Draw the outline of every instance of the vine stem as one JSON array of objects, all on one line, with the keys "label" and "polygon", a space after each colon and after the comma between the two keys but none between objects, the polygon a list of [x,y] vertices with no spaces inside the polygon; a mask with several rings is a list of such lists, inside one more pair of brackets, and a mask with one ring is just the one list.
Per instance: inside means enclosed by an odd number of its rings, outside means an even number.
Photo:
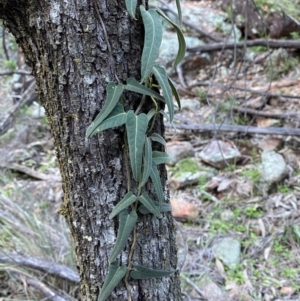
[{"label": "vine stem", "polygon": [[139,105],[138,106],[138,107],[135,112],[135,114],[138,114],[142,107],[145,101],[146,97],[145,93],[144,95],[143,93],[142,99]]},{"label": "vine stem", "polygon": [[125,285],[127,290],[128,296],[128,301],[132,301],[130,287],[128,281],[128,279],[132,264],[132,258],[134,250],[136,243],[136,225],[133,230],[133,239],[129,254],[128,259],[128,263],[127,270],[124,281],[125,281]]},{"label": "vine stem", "polygon": [[[110,66],[111,69],[118,83],[120,83],[120,81],[117,75],[116,70],[115,64],[115,60],[113,56],[112,51],[111,44],[110,44],[106,28],[104,23],[101,17],[101,15],[99,11],[98,5],[96,0],[93,0],[94,6],[94,8],[96,11],[98,19],[99,22],[102,27],[104,35],[104,38],[106,42],[108,51],[109,52]],[[142,0],[144,1],[146,0]]]}]

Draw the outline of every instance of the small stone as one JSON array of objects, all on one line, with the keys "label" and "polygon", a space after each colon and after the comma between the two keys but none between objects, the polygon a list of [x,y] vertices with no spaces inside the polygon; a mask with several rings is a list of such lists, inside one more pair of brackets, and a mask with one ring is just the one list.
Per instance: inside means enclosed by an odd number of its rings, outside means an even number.
[{"label": "small stone", "polygon": [[230,164],[232,164],[238,162],[241,157],[241,154],[233,143],[229,143],[219,140],[217,141],[213,141],[206,146],[199,154],[200,159],[207,163],[208,164],[216,168],[222,169],[226,167]]},{"label": "small stone", "polygon": [[220,260],[227,266],[231,269],[235,269],[238,265],[240,261],[240,259],[241,245],[239,241],[233,238],[229,237],[221,239],[214,243],[213,248],[212,247],[214,256]]},{"label": "small stone", "polygon": [[183,142],[175,141],[173,142],[167,143],[167,147],[166,147],[168,155],[172,158],[171,159],[169,163],[170,165],[174,165],[180,160],[184,158],[190,157],[194,157],[195,152],[194,151],[192,144],[188,142]]},{"label": "small stone", "polygon": [[225,209],[225,210],[221,212],[220,217],[222,221],[227,222],[235,220],[235,216],[233,212],[234,211],[228,210],[230,209]]},{"label": "small stone", "polygon": [[214,301],[225,301],[226,299],[226,295],[220,287],[214,282],[212,280],[208,275],[204,275],[201,279],[201,280],[197,282],[198,287],[200,288],[204,298],[207,300]]},{"label": "small stone", "polygon": [[282,180],[287,176],[288,172],[287,164],[282,156],[274,151],[263,151],[261,155],[261,160],[262,160],[260,168],[260,186],[264,194],[266,194],[270,189],[273,183],[274,184],[279,182]]}]

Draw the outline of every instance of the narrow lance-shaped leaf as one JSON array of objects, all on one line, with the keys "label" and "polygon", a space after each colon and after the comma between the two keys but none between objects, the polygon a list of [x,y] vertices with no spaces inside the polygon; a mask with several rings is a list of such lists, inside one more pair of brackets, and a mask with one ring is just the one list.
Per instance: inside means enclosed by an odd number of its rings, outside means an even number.
[{"label": "narrow lance-shaped leaf", "polygon": [[171,159],[171,158],[167,153],[158,151],[153,151],[152,156],[153,161],[157,164],[164,164],[170,161]]},{"label": "narrow lance-shaped leaf", "polygon": [[156,8],[156,11],[167,21],[172,25],[175,30],[176,31],[178,40],[179,46],[178,52],[173,66],[176,67],[183,59],[185,55],[186,49],[186,43],[182,32],[180,28],[164,14],[164,12],[158,8]]},{"label": "narrow lance-shaped leaf", "polygon": [[114,217],[123,210],[125,209],[136,201],[137,198],[131,191],[127,193],[122,199],[114,208],[109,217],[111,219]]},{"label": "narrow lance-shaped leaf", "polygon": [[92,136],[98,133],[107,129],[117,127],[122,125],[125,124],[127,115],[124,110],[124,108],[122,104],[118,103],[111,113],[108,116],[100,125],[96,128],[95,129],[91,135]]},{"label": "narrow lance-shaped leaf", "polygon": [[156,11],[153,9],[146,11],[143,5],[141,5],[140,8],[145,30],[144,46],[141,61],[141,70],[142,82],[148,78],[151,73],[156,59],[157,59],[162,39],[162,22]]},{"label": "narrow lance-shaped leaf", "polygon": [[167,74],[165,69],[164,68],[164,67],[157,65],[156,64],[153,68],[153,72],[160,86],[163,91],[164,96],[166,104],[167,104],[170,118],[170,122],[174,121],[173,120],[174,114],[174,106],[173,102],[172,91],[169,84]]},{"label": "narrow lance-shaped leaf", "polygon": [[[160,212],[167,212],[172,211],[172,208],[171,204],[167,203],[164,202],[160,204],[160,202],[154,201],[153,202],[159,211]],[[144,205],[140,205],[142,206],[139,206],[138,211],[143,214],[147,214],[151,213]]]},{"label": "narrow lance-shaped leaf", "polygon": [[146,95],[151,96],[162,101],[165,101],[164,97],[159,94],[151,89],[138,82],[138,81],[133,78],[128,78],[126,82],[127,82],[126,86],[124,88],[127,90],[141,94],[145,94]]},{"label": "narrow lance-shaped leaf", "polygon": [[179,25],[181,29],[182,27],[182,14],[180,0],[176,0],[177,11],[178,13]]},{"label": "narrow lance-shaped leaf", "polygon": [[168,271],[151,269],[143,266],[138,265],[134,265],[134,270],[130,272],[130,276],[134,279],[145,279],[156,278],[160,278],[172,275],[175,271],[175,270]]},{"label": "narrow lance-shaped leaf", "polygon": [[150,137],[152,141],[158,142],[165,146],[166,146],[166,142],[162,136],[157,133],[153,133]]},{"label": "narrow lance-shaped leaf", "polygon": [[127,240],[131,233],[137,221],[138,216],[137,215],[136,211],[131,211],[129,215],[126,211],[122,211],[119,216],[119,227],[115,245],[111,254],[109,261],[113,262],[121,252],[126,244]]},{"label": "narrow lance-shaped leaf", "polygon": [[177,90],[173,83],[170,79],[171,78],[168,78],[169,84],[171,88],[173,94],[177,103],[179,110],[181,109],[181,104],[179,95]]},{"label": "narrow lance-shaped leaf", "polygon": [[151,109],[147,114],[148,121],[150,121],[155,114],[156,114],[156,110],[155,109]]},{"label": "narrow lance-shaped leaf", "polygon": [[152,166],[152,147],[150,138],[147,137],[145,141],[144,149],[143,164],[143,171],[142,178],[140,182],[139,187],[143,187],[148,180],[148,178],[149,178]]},{"label": "narrow lance-shaped leaf", "polygon": [[111,82],[107,84],[106,90],[107,94],[105,103],[99,114],[98,114],[93,122],[88,128],[86,132],[86,137],[90,137],[98,126],[102,123],[105,118],[111,113],[119,101],[120,97],[123,93],[124,87],[123,85],[119,83],[116,87],[115,83]]},{"label": "narrow lance-shaped leaf", "polygon": [[143,194],[139,196],[138,200],[154,215],[158,218],[162,218],[162,214],[160,213],[159,208],[156,207],[153,200],[152,201],[146,193],[143,193]]},{"label": "narrow lance-shaped leaf", "polygon": [[163,190],[160,177],[159,172],[156,165],[154,161],[152,161],[152,168],[150,174],[150,176],[154,185],[159,202],[161,203],[164,201]]},{"label": "narrow lance-shaped leaf", "polygon": [[110,264],[108,273],[105,280],[100,293],[97,300],[100,301],[105,301],[107,298],[125,275],[126,275],[127,269],[126,265],[118,266],[118,261],[115,261]]},{"label": "narrow lance-shaped leaf", "polygon": [[135,19],[135,13],[137,5],[137,0],[125,0],[126,6],[126,8],[128,12],[133,19]]},{"label": "narrow lance-shaped leaf", "polygon": [[141,171],[143,155],[143,151],[148,123],[148,119],[146,114],[141,114],[137,115],[132,111],[127,112],[126,128],[128,141],[130,161],[131,166],[133,174],[133,178],[137,181],[139,181],[141,175]]}]

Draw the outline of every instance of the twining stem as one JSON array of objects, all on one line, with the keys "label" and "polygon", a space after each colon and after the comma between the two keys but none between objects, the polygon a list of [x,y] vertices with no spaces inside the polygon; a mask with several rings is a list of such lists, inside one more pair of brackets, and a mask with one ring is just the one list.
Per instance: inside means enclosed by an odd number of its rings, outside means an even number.
[{"label": "twining stem", "polygon": [[125,281],[125,285],[127,290],[128,296],[128,301],[132,301],[130,287],[128,282],[128,278],[131,270],[132,264],[132,258],[136,242],[136,225],[133,230],[133,239],[129,254],[128,259],[128,263],[127,270],[124,281]]},{"label": "twining stem", "polygon": [[127,136],[127,132],[125,132],[124,139],[124,155],[125,165],[127,180],[127,191],[128,193],[131,189],[130,172],[128,158],[128,151],[129,153],[128,147]]},{"label": "twining stem", "polygon": [[145,93],[144,95],[143,93],[142,99],[138,107],[135,112],[136,116],[138,114],[142,107],[145,101],[146,97]]},{"label": "twining stem", "polygon": [[[136,242],[137,235],[136,234],[136,225],[133,230],[133,239],[132,243],[128,257],[128,261],[127,270],[124,280],[127,291],[128,297],[128,301],[132,301],[131,294],[130,286],[128,282],[128,278],[131,270],[132,264],[132,258]],[[128,149],[127,136],[125,131],[124,140],[124,145],[125,143],[124,150],[124,156],[125,164],[127,179],[127,189],[128,193],[131,190],[130,173],[128,158]],[[136,200],[135,204],[131,205],[131,209],[135,211],[137,210],[138,202]],[[138,192],[138,196],[139,196],[141,192],[141,188],[139,188]]]}]

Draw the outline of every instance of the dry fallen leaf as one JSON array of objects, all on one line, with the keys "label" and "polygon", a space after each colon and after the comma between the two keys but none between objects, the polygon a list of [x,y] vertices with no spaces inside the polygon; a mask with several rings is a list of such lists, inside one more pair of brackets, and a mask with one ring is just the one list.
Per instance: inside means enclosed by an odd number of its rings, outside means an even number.
[{"label": "dry fallen leaf", "polygon": [[267,118],[261,117],[257,117],[256,120],[257,126],[260,127],[270,127],[275,125],[279,123],[279,120],[277,119]]}]

